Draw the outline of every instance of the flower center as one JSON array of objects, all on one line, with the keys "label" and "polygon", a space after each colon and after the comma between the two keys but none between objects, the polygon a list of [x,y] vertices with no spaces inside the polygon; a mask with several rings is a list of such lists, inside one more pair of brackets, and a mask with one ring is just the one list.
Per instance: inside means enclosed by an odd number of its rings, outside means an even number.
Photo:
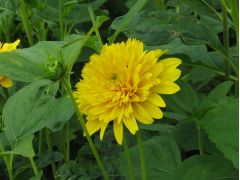
[{"label": "flower center", "polygon": [[129,82],[127,78],[122,78],[116,74],[115,73],[112,77],[112,80],[114,80],[112,87],[111,85],[111,90],[114,94],[113,95],[112,102],[117,103],[120,105],[122,105],[122,103],[127,103],[131,102],[132,98],[132,97],[135,93],[137,91],[137,87],[134,87],[131,82],[130,80]]}]

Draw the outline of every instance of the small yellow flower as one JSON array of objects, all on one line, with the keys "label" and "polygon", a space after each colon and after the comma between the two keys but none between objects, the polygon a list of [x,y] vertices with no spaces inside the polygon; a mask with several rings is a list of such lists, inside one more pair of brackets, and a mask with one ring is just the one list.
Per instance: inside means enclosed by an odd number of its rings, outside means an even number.
[{"label": "small yellow flower", "polygon": [[[13,43],[6,43],[2,44],[0,41],[0,53],[10,52],[14,50],[16,50],[16,49],[20,42],[20,40],[17,40]],[[0,74],[0,86],[7,88],[9,88],[13,86],[13,81],[5,76],[1,76]]]},{"label": "small yellow flower", "polygon": [[113,126],[114,134],[118,144],[122,144],[123,134],[123,123],[132,134],[134,134],[139,130],[137,121],[144,124],[150,124],[154,122],[154,119],[161,119],[163,114],[160,108],[166,106],[164,101],[159,94],[173,94],[180,90],[180,87],[174,83],[180,76],[181,72],[177,67],[181,64],[181,60],[176,58],[168,58],[158,61],[159,57],[165,53],[165,50],[144,51],[144,46],[142,42],[134,39],[130,39],[125,43],[123,42],[110,45],[104,45],[100,55],[95,54],[90,57],[90,62],[85,65],[82,72],[83,79],[76,84],[77,90],[74,94],[80,110],[83,113],[87,116],[87,121],[86,126],[90,134],[91,135],[99,130],[100,130],[100,139],[102,140],[106,128],[110,122],[113,122]]}]

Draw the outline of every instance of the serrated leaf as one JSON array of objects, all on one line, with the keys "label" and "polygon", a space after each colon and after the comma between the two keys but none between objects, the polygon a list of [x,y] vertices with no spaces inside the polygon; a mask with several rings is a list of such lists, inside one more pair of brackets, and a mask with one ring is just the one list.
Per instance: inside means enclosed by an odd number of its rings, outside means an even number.
[{"label": "serrated leaf", "polygon": [[44,127],[49,119],[48,118],[53,111],[52,110],[55,105],[54,97],[56,92],[56,88],[58,88],[58,84],[53,82],[49,80],[39,80],[23,88],[10,97],[6,103],[3,110],[3,115],[4,131],[8,139],[11,146],[18,142],[25,137],[32,134],[37,131]]},{"label": "serrated leaf", "polygon": [[[195,18],[189,15],[184,15],[174,12],[169,12],[153,11],[151,12],[142,12],[140,13],[130,22],[128,30],[126,33],[128,37],[136,38],[140,39],[144,41],[146,45],[153,46],[162,45],[168,43],[176,38],[181,37],[182,41],[188,44],[207,44],[219,50],[224,51],[224,50],[218,38],[216,33],[210,28],[202,22]],[[185,24],[188,24],[188,28],[186,28]]]},{"label": "serrated leaf", "polygon": [[238,179],[238,173],[237,171],[228,160],[225,159],[220,156],[209,156],[203,155],[205,156],[200,156],[196,155],[189,158],[184,161],[183,162],[173,173],[171,180],[185,180],[196,179],[201,180],[232,179]]},{"label": "serrated leaf", "polygon": [[238,99],[227,99],[229,100],[224,103],[219,105],[214,108],[206,113],[204,117],[199,121],[197,122],[199,123],[201,127],[203,127],[208,135],[210,140],[215,143],[217,148],[222,152],[227,159],[231,160],[236,168],[238,168],[238,163],[239,159],[238,154],[238,105]]}]

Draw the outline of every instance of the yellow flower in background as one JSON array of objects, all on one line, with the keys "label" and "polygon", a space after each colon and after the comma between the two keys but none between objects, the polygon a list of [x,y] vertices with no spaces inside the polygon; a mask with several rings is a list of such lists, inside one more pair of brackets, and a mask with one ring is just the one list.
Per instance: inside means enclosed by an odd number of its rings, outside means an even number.
[{"label": "yellow flower in background", "polygon": [[165,50],[144,51],[144,46],[142,42],[134,39],[130,39],[125,43],[123,42],[110,45],[104,45],[100,55],[95,54],[90,57],[90,62],[85,65],[82,72],[83,79],[76,84],[77,90],[74,94],[80,110],[83,113],[87,116],[87,121],[86,126],[90,134],[91,135],[99,130],[100,130],[100,139],[102,140],[106,128],[110,122],[113,122],[113,126],[114,134],[118,144],[122,144],[123,134],[123,124],[134,135],[139,128],[138,127],[137,121],[146,124],[152,124],[155,119],[161,119],[163,114],[160,108],[166,106],[164,101],[159,94],[173,94],[180,90],[180,87],[174,83],[180,76],[181,72],[177,67],[181,64],[181,60],[176,58],[168,58],[158,61],[159,57],[165,53]]},{"label": "yellow flower in background", "polygon": [[10,43],[6,43],[2,44],[0,41],[0,53],[6,52],[10,52],[14,50],[16,50],[16,49],[20,42],[19,38],[18,40],[14,41],[16,42]]},{"label": "yellow flower in background", "polygon": [[[13,43],[6,43],[2,44],[0,41],[0,53],[10,52],[14,50],[16,50],[16,49],[20,42],[20,40],[17,40]],[[13,86],[13,81],[5,76],[1,76],[0,74],[0,86],[7,88],[9,88]]]}]

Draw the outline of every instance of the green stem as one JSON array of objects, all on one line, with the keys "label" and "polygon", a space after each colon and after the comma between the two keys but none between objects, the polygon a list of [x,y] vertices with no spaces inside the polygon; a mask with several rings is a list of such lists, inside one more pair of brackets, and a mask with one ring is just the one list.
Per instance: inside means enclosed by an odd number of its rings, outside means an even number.
[{"label": "green stem", "polygon": [[221,55],[225,58],[225,62],[226,60],[228,64],[229,63],[233,70],[235,74],[238,74],[238,68],[229,58],[227,54],[226,56],[226,52],[224,52],[221,50],[215,47],[210,44],[208,44],[208,46],[215,50],[215,51]]},{"label": "green stem", "polygon": [[[196,67],[208,70],[215,73],[220,76],[225,76],[225,73],[213,68],[210,68],[212,67],[197,64],[185,62],[183,62],[183,65],[191,66],[192,67]],[[232,75],[231,74],[229,78],[234,81],[238,81],[238,77]]]},{"label": "green stem", "polygon": [[[4,161],[7,168],[8,175],[10,180],[14,180],[14,178],[11,165],[13,163],[10,163],[11,159],[9,155],[5,156],[3,156]],[[0,142],[0,152],[5,152],[3,145],[1,144],[1,140]]]},{"label": "green stem", "polygon": [[[46,127],[46,135],[47,145],[49,150],[52,151],[52,146],[51,138],[50,134],[51,136],[50,132],[51,133]],[[52,171],[55,178],[56,176],[56,168],[57,170],[55,162],[53,162],[51,163],[52,169]]]},{"label": "green stem", "polygon": [[33,46],[34,44],[32,35],[32,31],[30,23],[28,17],[26,13],[27,11],[26,6],[24,0],[19,0],[19,10],[20,14],[23,24],[25,31],[27,35],[27,36],[30,46]]},{"label": "green stem", "polygon": [[14,179],[11,163],[12,165],[11,160],[11,158],[7,158],[8,160],[7,165],[7,169],[9,177],[10,180],[14,180]]},{"label": "green stem", "polygon": [[165,0],[157,0],[158,3],[159,1],[160,6],[160,10],[165,10],[166,8],[165,4]]},{"label": "green stem", "polygon": [[202,133],[202,128],[199,126],[197,126],[198,136],[198,141],[199,151],[200,155],[203,155],[204,153],[203,143],[202,138],[203,134]]},{"label": "green stem", "polygon": [[222,21],[222,17],[221,16],[214,8],[215,7],[213,7],[204,0],[199,0],[201,1],[209,8],[216,14],[220,21]]},{"label": "green stem", "polygon": [[227,57],[225,57],[225,79],[228,80],[230,79],[230,65],[229,48],[229,32],[227,18],[227,10],[223,3],[223,0],[221,1],[222,3],[222,9],[223,25],[223,36],[224,46],[226,53]]},{"label": "green stem", "polygon": [[9,160],[8,163],[8,169],[7,167],[8,171],[8,172],[10,180],[13,179],[14,179],[12,168],[13,166],[13,154],[11,154],[8,159]]},{"label": "green stem", "polygon": [[4,31],[6,41],[9,42],[11,41],[10,35],[9,24],[9,15],[8,15],[4,18],[3,19],[3,26],[4,24],[3,33]]},{"label": "green stem", "polygon": [[138,144],[139,153],[141,168],[142,180],[147,180],[146,168],[145,163],[144,151],[143,147],[142,138],[139,130],[136,134],[137,134],[137,138]]},{"label": "green stem", "polygon": [[234,92],[235,90],[234,94],[236,98],[237,97],[239,96],[239,85],[238,81],[235,81]]},{"label": "green stem", "polygon": [[135,180],[133,167],[130,155],[128,146],[126,137],[124,134],[124,141],[123,139],[124,147],[124,152],[127,160],[128,166],[129,175],[131,180],[134,180],[134,178]]},{"label": "green stem", "polygon": [[67,122],[66,127],[66,161],[69,161],[70,159],[70,127],[69,122]]},{"label": "green stem", "polygon": [[60,29],[60,33],[61,37],[60,35],[60,40],[64,40],[64,33],[65,35],[64,28],[64,22],[63,18],[64,10],[64,1],[63,0],[59,0],[59,17]]},{"label": "green stem", "polygon": [[38,171],[37,167],[33,158],[29,158],[33,171],[36,177],[37,174],[38,176]]},{"label": "green stem", "polygon": [[97,36],[99,45],[100,45],[100,48],[102,48],[103,44],[99,31],[97,25],[96,21],[95,16],[90,3],[89,2],[88,9],[90,16],[94,29],[95,32]]},{"label": "green stem", "polygon": [[71,89],[70,82],[67,80],[63,79],[63,81],[65,88],[71,99],[74,105],[75,109],[76,112],[81,125],[85,134],[87,140],[94,155],[100,169],[105,180],[109,180],[109,178],[106,170],[105,169],[103,162],[100,157],[98,152],[95,146],[91,137],[90,136],[83,118],[80,112],[77,104],[74,97]]},{"label": "green stem", "polygon": [[42,35],[41,33],[41,39],[42,41],[46,41],[47,39],[48,31],[48,27],[44,27],[46,26],[46,24],[44,20],[41,24],[41,31]]}]

